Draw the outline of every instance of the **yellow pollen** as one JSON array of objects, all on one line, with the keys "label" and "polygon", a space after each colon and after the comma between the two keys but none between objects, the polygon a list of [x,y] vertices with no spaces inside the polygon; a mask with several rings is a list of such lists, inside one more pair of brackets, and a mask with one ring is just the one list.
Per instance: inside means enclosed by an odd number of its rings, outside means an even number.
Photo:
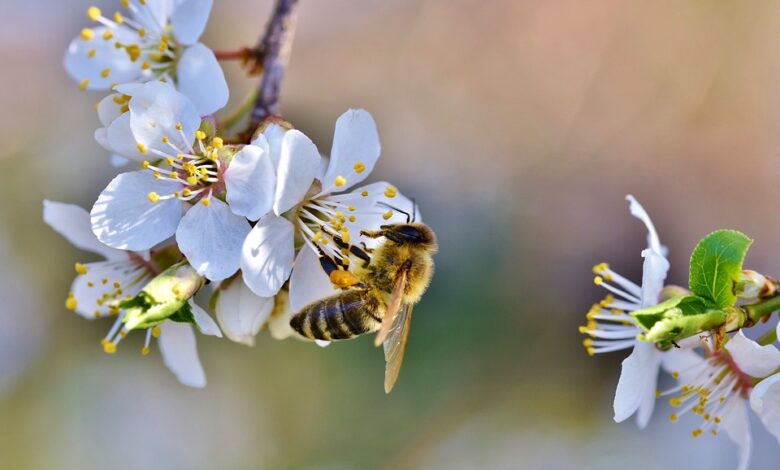
[{"label": "yellow pollen", "polygon": [[673,371],[671,374],[673,378],[678,379],[679,379],[680,375],[681,374],[677,371]]},{"label": "yellow pollen", "polygon": [[118,282],[115,282],[114,281],[113,286],[115,289],[119,289],[121,286],[122,285]]},{"label": "yellow pollen", "polygon": [[186,180],[189,184],[193,185],[197,184],[199,180],[197,176],[190,176],[186,178]]},{"label": "yellow pollen", "polygon": [[108,341],[107,341],[103,343],[103,348],[105,353],[110,354],[114,354],[116,351],[116,344],[112,342]]},{"label": "yellow pollen", "polygon": [[96,21],[102,16],[101,11],[98,7],[94,6],[92,6],[87,9],[87,16],[90,20],[95,21]]},{"label": "yellow pollen", "polygon": [[150,351],[148,347],[145,346],[141,348],[141,354],[145,356],[149,354]]},{"label": "yellow pollen", "polygon": [[143,161],[140,165],[141,169],[147,169],[149,167],[150,163],[149,161]]},{"label": "yellow pollen", "polygon": [[197,140],[203,140],[207,137],[206,136],[205,132],[198,130],[197,132],[196,130],[195,136]]},{"label": "yellow pollen", "polygon": [[157,338],[161,335],[161,331],[159,327],[154,327],[152,330],[152,336],[156,338]]},{"label": "yellow pollen", "polygon": [[609,265],[606,263],[604,263],[603,262],[598,264],[593,267],[593,273],[595,274],[599,274],[609,269]]},{"label": "yellow pollen", "polygon": [[95,57],[97,52],[96,49],[92,49],[87,52],[87,56],[90,58],[94,58]]},{"label": "yellow pollen", "polygon": [[119,24],[121,24],[125,21],[124,20],[120,12],[118,12],[118,11],[114,13],[114,21]]},{"label": "yellow pollen", "polygon": [[143,28],[139,28],[138,33],[139,37],[141,38],[145,37],[146,33],[146,29],[142,27]]},{"label": "yellow pollen", "polygon": [[183,127],[182,123],[178,122],[180,123],[176,123],[175,128],[180,131],[184,128]]},{"label": "yellow pollen", "polygon": [[703,430],[698,428],[692,431],[692,437],[694,438],[698,438],[703,432]]},{"label": "yellow pollen", "polygon": [[81,30],[80,35],[81,39],[85,41],[89,41],[93,39],[95,34],[93,30],[89,28],[85,28]]},{"label": "yellow pollen", "polygon": [[140,57],[141,51],[140,46],[136,44],[133,44],[126,47],[126,51],[130,58],[132,62],[136,62],[139,57]]},{"label": "yellow pollen", "polygon": [[209,206],[210,204],[210,198],[205,198],[201,200],[201,201],[204,206]]},{"label": "yellow pollen", "polygon": [[610,282],[613,281],[613,275],[609,273],[605,273],[604,276],[605,280]]},{"label": "yellow pollen", "polygon": [[142,68],[143,70],[147,70],[151,68],[151,63],[148,61],[144,61],[142,64]]},{"label": "yellow pollen", "polygon": [[155,203],[159,201],[160,197],[156,192],[152,192],[148,193],[147,197],[150,202]]},{"label": "yellow pollen", "polygon": [[75,270],[78,274],[83,275],[87,274],[87,268],[84,264],[80,263],[76,262],[78,263],[75,263]]},{"label": "yellow pollen", "polygon": [[182,192],[183,196],[187,197],[191,195],[191,190],[187,188],[184,188]]},{"label": "yellow pollen", "polygon": [[129,0],[121,0],[121,3],[124,8],[129,8]]},{"label": "yellow pollen", "polygon": [[341,235],[342,241],[347,244],[350,243],[350,233],[345,229],[346,230],[342,230]]},{"label": "yellow pollen", "polygon": [[346,179],[342,176],[338,176],[334,179],[334,183],[336,187],[343,187],[347,183]]},{"label": "yellow pollen", "polygon": [[165,136],[162,137],[162,142],[167,144],[167,143],[171,142],[170,141],[169,137]]},{"label": "yellow pollen", "polygon": [[717,416],[715,416],[714,419],[714,423],[716,424],[720,424],[721,422],[721,418]]},{"label": "yellow pollen", "polygon": [[83,91],[87,89],[89,85],[89,80],[87,79],[83,79],[79,84],[79,88],[82,92]]},{"label": "yellow pollen", "polygon": [[113,32],[110,30],[105,30],[102,36],[104,40],[108,41],[112,39],[114,36]]},{"label": "yellow pollen", "polygon": [[359,161],[355,163],[354,168],[355,172],[359,174],[361,174],[364,170],[365,172],[365,164]]},{"label": "yellow pollen", "polygon": [[102,78],[108,78],[110,74],[110,69],[108,68],[104,68],[101,72],[100,74]]},{"label": "yellow pollen", "polygon": [[172,157],[167,157],[166,160],[167,164],[173,166],[174,162],[175,164],[175,159]]},{"label": "yellow pollen", "polygon": [[662,394],[663,393],[659,390],[656,390],[655,392],[655,396],[656,398],[660,398]]},{"label": "yellow pollen", "polygon": [[87,281],[87,286],[91,288],[92,287],[94,287],[94,283],[90,281],[88,283]]},{"label": "yellow pollen", "polygon": [[675,414],[671,414],[669,417],[670,422],[674,423],[678,421],[678,416]]},{"label": "yellow pollen", "polygon": [[397,194],[397,189],[393,186],[388,186],[385,191],[384,194],[387,198],[394,198]]},{"label": "yellow pollen", "polygon": [[148,153],[148,147],[142,143],[137,143],[137,147],[140,153],[144,154]]},{"label": "yellow pollen", "polygon": [[382,216],[384,220],[388,220],[389,219],[393,216],[393,211],[391,210],[389,210],[382,215]]},{"label": "yellow pollen", "polygon": [[66,308],[69,310],[74,310],[77,308],[78,304],[77,300],[75,299],[74,294],[70,292],[67,297],[65,303]]},{"label": "yellow pollen", "polygon": [[105,278],[105,277],[101,279],[101,283],[104,285],[108,283],[108,278]]},{"label": "yellow pollen", "polygon": [[350,216],[349,217],[349,221],[354,223],[356,219],[357,218],[353,215],[352,215]]},{"label": "yellow pollen", "polygon": [[669,404],[674,407],[678,407],[681,406],[682,402],[683,401],[679,398],[672,398],[670,399],[669,400]]},{"label": "yellow pollen", "polygon": [[594,279],[594,284],[596,285],[600,285],[603,283],[604,279],[600,276],[596,276]]},{"label": "yellow pollen", "polygon": [[213,141],[212,139],[212,144],[215,149],[219,149],[223,147],[224,143],[223,139],[219,137],[214,137]]}]

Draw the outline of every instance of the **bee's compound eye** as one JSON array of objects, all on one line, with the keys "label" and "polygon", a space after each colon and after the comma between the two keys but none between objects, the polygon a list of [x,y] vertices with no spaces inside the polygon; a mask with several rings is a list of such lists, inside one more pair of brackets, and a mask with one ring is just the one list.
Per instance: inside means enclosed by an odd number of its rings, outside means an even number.
[{"label": "bee's compound eye", "polygon": [[397,231],[401,236],[410,241],[418,242],[423,240],[423,235],[420,230],[413,226],[409,225],[402,225],[404,226],[398,227]]}]

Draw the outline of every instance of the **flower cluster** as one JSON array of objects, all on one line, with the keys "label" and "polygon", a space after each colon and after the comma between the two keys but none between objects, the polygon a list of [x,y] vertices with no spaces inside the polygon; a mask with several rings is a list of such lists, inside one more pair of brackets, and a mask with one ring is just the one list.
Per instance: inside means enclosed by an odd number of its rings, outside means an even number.
[{"label": "flower cluster", "polygon": [[[369,176],[381,153],[375,121],[367,111],[350,109],[337,119],[330,156],[325,158],[306,135],[278,116],[267,117],[254,132],[230,136],[215,114],[228,102],[228,87],[214,52],[199,42],[212,6],[211,0],[122,0],[122,9],[110,16],[93,6],[86,13],[96,26],[83,29],[65,53],[65,67],[82,90],[107,90],[96,109],[101,126],[95,132],[95,140],[115,157],[138,163],[139,169],[120,173],[107,184],[89,212],[74,205],[44,201],[44,221],[77,247],[104,257],[103,261],[75,264],[76,277],[64,303],[67,308],[88,319],[115,317],[102,345],[106,353],[114,353],[119,343],[135,329],[146,332],[141,352],[148,355],[152,338],[156,338],[165,364],[186,385],[201,387],[207,382],[196,349],[195,331],[251,345],[264,326],[278,339],[296,335],[288,323],[291,315],[310,302],[337,291],[322,263],[334,263],[344,271],[377,242],[360,234],[385,224],[403,221],[414,205],[386,181],[358,186]],[[195,299],[209,299],[216,321]]]},{"label": "flower cluster", "polygon": [[[624,360],[614,400],[614,420],[620,423],[635,414],[638,426],[644,428],[651,417],[656,400],[663,397],[674,410],[668,419],[674,423],[686,415],[693,415],[696,424],[691,433],[693,437],[724,432],[738,447],[738,469],[746,469],[749,465],[752,443],[749,422],[749,409],[756,414],[768,430],[780,440],[780,352],[776,345],[780,330],[780,322],[758,340],[748,339],[743,330],[757,323],[765,323],[777,309],[777,282],[753,271],[740,269],[749,241],[745,242],[743,251],[730,258],[728,251],[742,242],[736,231],[716,231],[702,241],[692,257],[690,289],[665,284],[669,263],[654,226],[646,212],[632,196],[627,196],[632,214],[644,223],[648,231],[647,248],[641,252],[644,260],[641,286],[615,273],[605,262],[594,266],[595,283],[608,291],[606,297],[590,309],[586,315],[587,323],[579,329],[586,337],[583,343],[589,355],[633,349]],[[717,281],[699,283],[699,279],[710,274],[725,276],[730,263],[733,274],[726,285],[733,292],[731,301],[722,303]],[[658,390],[658,376],[662,368],[677,382],[667,390]]]}]

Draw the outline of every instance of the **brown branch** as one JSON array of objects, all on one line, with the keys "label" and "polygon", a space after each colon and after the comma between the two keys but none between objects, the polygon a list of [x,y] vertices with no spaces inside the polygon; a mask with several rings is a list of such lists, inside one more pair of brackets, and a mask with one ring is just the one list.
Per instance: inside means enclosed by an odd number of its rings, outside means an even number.
[{"label": "brown branch", "polygon": [[270,20],[263,36],[257,45],[257,49],[263,53],[263,75],[258,91],[257,98],[253,106],[250,133],[259,125],[262,120],[271,115],[278,114],[278,106],[281,84],[289,58],[296,24],[298,0],[277,0]]}]

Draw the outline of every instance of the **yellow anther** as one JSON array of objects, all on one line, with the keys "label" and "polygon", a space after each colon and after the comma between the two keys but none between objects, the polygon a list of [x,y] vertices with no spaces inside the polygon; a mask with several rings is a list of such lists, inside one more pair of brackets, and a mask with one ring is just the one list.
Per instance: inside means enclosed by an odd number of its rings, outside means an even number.
[{"label": "yellow anther", "polygon": [[183,196],[187,197],[191,195],[191,190],[187,188],[184,188],[182,192]]},{"label": "yellow anther", "polygon": [[389,219],[393,216],[393,211],[391,210],[389,210],[382,215],[382,216],[384,220],[388,220]]},{"label": "yellow anther", "polygon": [[602,262],[594,266],[593,269],[594,274],[599,274],[609,269],[609,265],[606,263]]},{"label": "yellow anther", "polygon": [[90,58],[94,58],[95,57],[97,52],[96,49],[92,49],[87,52],[87,56]]},{"label": "yellow anther", "polygon": [[346,179],[342,176],[338,176],[334,179],[334,183],[336,187],[343,187],[347,183]]},{"label": "yellow anther", "polygon": [[158,327],[154,327],[152,330],[152,336],[156,338],[158,338],[161,334],[161,329]]},{"label": "yellow anther", "polygon": [[87,9],[87,16],[90,20],[95,21],[97,21],[102,16],[101,11],[98,7],[94,6],[92,6]]},{"label": "yellow anther", "polygon": [[715,416],[713,421],[714,421],[715,424],[720,424],[721,422],[721,418],[717,416]]},{"label": "yellow anther", "polygon": [[89,28],[85,28],[81,30],[80,35],[81,39],[85,41],[89,41],[93,39],[95,34],[93,30]]},{"label": "yellow anther", "polygon": [[197,140],[203,140],[207,137],[206,136],[205,132],[198,130],[197,132],[196,130],[195,136]]},{"label": "yellow anther", "polygon": [[126,51],[132,62],[136,62],[139,57],[140,57],[141,51],[140,46],[136,44],[133,44],[126,47]]},{"label": "yellow anther", "polygon": [[148,61],[144,61],[142,64],[141,68],[144,70],[147,70],[151,68],[151,63]]},{"label": "yellow anther", "polygon": [[102,38],[107,41],[113,39],[114,35],[112,31],[111,30],[107,30],[102,34]]},{"label": "yellow anther", "polygon": [[89,85],[89,80],[87,79],[83,79],[79,84],[79,88],[82,92],[83,91],[87,89]]},{"label": "yellow anther", "polygon": [[152,192],[148,193],[147,197],[150,202],[155,203],[159,201],[160,197],[156,192]]},{"label": "yellow anther", "polygon": [[167,164],[173,166],[175,162],[175,159],[172,157],[167,157],[166,160]]},{"label": "yellow anther", "polygon": [[352,216],[349,216],[349,221],[353,223],[356,221],[356,217],[354,215],[350,215]]},{"label": "yellow anther", "polygon": [[691,432],[693,438],[697,438],[704,432],[702,431],[704,430],[696,428],[698,429],[693,430],[692,433]]},{"label": "yellow anther", "polygon": [[144,356],[148,355],[150,351],[148,347],[145,346],[141,348],[141,354]]},{"label": "yellow anther", "polygon": [[365,190],[361,192],[361,196],[363,197],[367,197],[369,194],[367,190]]},{"label": "yellow anther", "polygon": [[90,281],[88,283],[87,281],[87,286],[90,288],[94,287],[94,283]]},{"label": "yellow anther", "polygon": [[116,351],[116,344],[112,342],[108,341],[107,341],[102,344],[103,346],[104,352],[108,354],[114,354]]},{"label": "yellow anther", "polygon": [[355,172],[359,174],[361,174],[366,169],[365,164],[359,161],[355,163],[354,168]]},{"label": "yellow anther", "polygon": [[121,3],[124,8],[129,8],[130,5],[129,0],[121,0]]},{"label": "yellow anther", "polygon": [[349,242],[350,244],[350,233],[346,230],[342,230],[341,233],[341,237],[343,242],[348,244]]},{"label": "yellow anther", "polygon": [[78,274],[83,275],[87,274],[88,270],[86,266],[86,265],[77,262],[76,264],[75,262],[75,270]]},{"label": "yellow anther", "polygon": [[594,284],[596,285],[600,285],[603,283],[604,279],[600,276],[596,276],[594,279]]},{"label": "yellow anther", "polygon": [[73,293],[74,292],[70,292],[67,297],[66,300],[65,305],[68,310],[74,310],[78,307],[78,303]]},{"label": "yellow anther", "polygon": [[140,164],[140,168],[143,169],[147,169],[149,167],[150,163],[149,161],[144,161]]},{"label": "yellow anther", "polygon": [[108,78],[110,74],[111,71],[110,68],[104,68],[101,72],[100,74],[102,78]]},{"label": "yellow anther", "polygon": [[680,375],[681,374],[677,371],[673,371],[671,374],[671,376],[675,379],[679,379]]},{"label": "yellow anther", "polygon": [[201,201],[204,206],[209,206],[210,204],[210,198],[203,198]]},{"label": "yellow anther", "polygon": [[137,143],[137,147],[140,153],[144,154],[148,153],[148,147],[142,143]]},{"label": "yellow anther", "polygon": [[678,421],[678,416],[675,414],[671,414],[669,417],[670,422],[674,423]]},{"label": "yellow anther", "polygon": [[676,397],[674,398],[669,399],[669,404],[674,407],[678,407],[681,406],[682,402],[682,401],[680,398]]},{"label": "yellow anther", "polygon": [[390,185],[385,189],[384,195],[388,198],[394,198],[397,194],[397,190],[394,186]]},{"label": "yellow anther", "polygon": [[139,0],[139,3],[142,5],[146,5],[146,0]]},{"label": "yellow anther", "polygon": [[198,183],[199,179],[197,176],[190,176],[186,178],[186,180],[190,185],[194,185]]},{"label": "yellow anther", "polygon": [[118,11],[114,13],[114,21],[119,24],[121,24],[125,21],[124,20],[120,12],[118,12]]},{"label": "yellow anther", "polygon": [[604,275],[604,279],[609,282],[613,281],[613,275],[610,273],[605,273]]},{"label": "yellow anther", "polygon": [[181,124],[180,122],[175,124],[175,128],[180,131],[184,128],[183,127],[182,122]]},{"label": "yellow anther", "polygon": [[162,142],[167,144],[167,143],[171,142],[170,141],[169,137],[165,136],[163,136],[161,140],[162,140]]},{"label": "yellow anther", "polygon": [[662,394],[663,393],[659,390],[656,390],[655,392],[655,396],[656,398],[660,398]]},{"label": "yellow anther", "polygon": [[104,285],[108,283],[108,278],[105,278],[105,277],[101,279],[101,283]]},{"label": "yellow anther", "polygon": [[144,38],[146,35],[146,29],[142,27],[138,29],[138,34],[140,38]]},{"label": "yellow anther", "polygon": [[214,137],[213,141],[212,139],[212,144],[215,149],[219,149],[223,147],[224,143],[223,139],[219,137]]}]

